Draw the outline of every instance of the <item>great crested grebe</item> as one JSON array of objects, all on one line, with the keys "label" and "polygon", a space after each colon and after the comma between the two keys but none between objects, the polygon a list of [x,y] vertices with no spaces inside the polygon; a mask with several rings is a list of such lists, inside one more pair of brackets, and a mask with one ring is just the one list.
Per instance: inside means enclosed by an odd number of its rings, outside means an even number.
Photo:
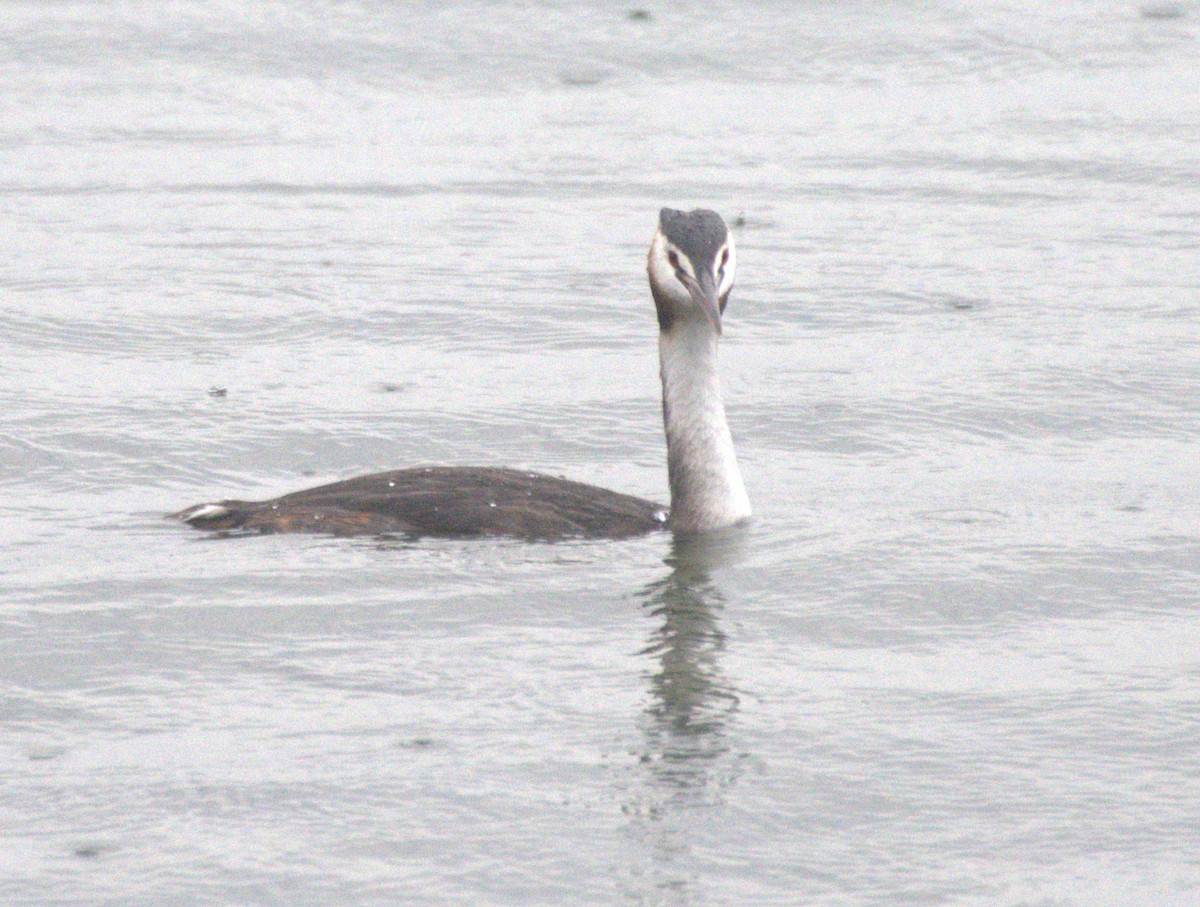
[{"label": "great crested grebe", "polygon": [[546,541],[566,537],[621,538],[667,528],[680,532],[698,532],[725,527],[749,517],[751,509],[737,464],[720,392],[716,360],[723,316],[735,276],[735,250],[732,238],[719,214],[702,208],[686,212],[663,208],[649,252],[647,270],[660,328],[659,345],[671,507],[593,486],[531,472],[495,467],[417,467],[358,477],[257,502],[231,500],[195,505],[172,516],[199,529],[254,532],[314,532],[341,535],[400,533],[414,535],[503,536]]}]

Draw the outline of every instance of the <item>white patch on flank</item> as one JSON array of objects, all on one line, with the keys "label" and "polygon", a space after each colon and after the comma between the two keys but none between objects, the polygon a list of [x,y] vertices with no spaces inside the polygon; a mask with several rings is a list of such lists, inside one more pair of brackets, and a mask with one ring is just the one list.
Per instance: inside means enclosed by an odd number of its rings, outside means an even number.
[{"label": "white patch on flank", "polygon": [[220,504],[212,503],[207,503],[195,507],[182,518],[186,521],[213,519],[225,516],[231,513],[230,509]]}]

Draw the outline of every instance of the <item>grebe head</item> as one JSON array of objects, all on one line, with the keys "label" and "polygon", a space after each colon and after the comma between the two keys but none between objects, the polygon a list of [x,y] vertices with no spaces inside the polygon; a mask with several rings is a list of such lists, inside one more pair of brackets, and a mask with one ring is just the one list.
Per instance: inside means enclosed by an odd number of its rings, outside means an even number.
[{"label": "grebe head", "polygon": [[721,217],[711,210],[697,209],[687,212],[665,208],[660,211],[659,224],[648,254],[648,272],[661,330],[667,333],[679,319],[706,319],[717,334],[721,334],[721,318],[734,282],[736,257],[733,239]]}]

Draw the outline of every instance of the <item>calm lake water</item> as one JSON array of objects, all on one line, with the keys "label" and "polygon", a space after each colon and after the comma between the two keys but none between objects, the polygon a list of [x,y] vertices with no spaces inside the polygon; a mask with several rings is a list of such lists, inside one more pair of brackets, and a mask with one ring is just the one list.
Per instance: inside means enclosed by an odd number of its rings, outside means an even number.
[{"label": "calm lake water", "polygon": [[[1200,902],[1200,6],[1190,2],[551,4],[331,2],[2,2],[0,21],[0,896],[3,904],[1190,905]],[[214,496],[261,497],[364,472],[424,463],[506,463],[665,499],[654,320],[643,259],[661,205],[715,207],[736,227],[740,265],[722,352],[728,412],[757,519],[746,529],[687,545],[662,535],[629,541],[555,544],[278,537],[213,540],[161,517]]]}]

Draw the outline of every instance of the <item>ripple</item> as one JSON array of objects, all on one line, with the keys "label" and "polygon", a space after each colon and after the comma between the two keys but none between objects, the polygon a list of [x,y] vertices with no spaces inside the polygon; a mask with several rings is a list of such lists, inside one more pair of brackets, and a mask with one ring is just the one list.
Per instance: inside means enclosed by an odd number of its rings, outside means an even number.
[{"label": "ripple", "polygon": [[1001,511],[967,508],[949,508],[951,509],[918,511],[914,514],[919,519],[945,523],[965,525],[985,525],[1002,523],[1008,519],[1009,515]]}]

